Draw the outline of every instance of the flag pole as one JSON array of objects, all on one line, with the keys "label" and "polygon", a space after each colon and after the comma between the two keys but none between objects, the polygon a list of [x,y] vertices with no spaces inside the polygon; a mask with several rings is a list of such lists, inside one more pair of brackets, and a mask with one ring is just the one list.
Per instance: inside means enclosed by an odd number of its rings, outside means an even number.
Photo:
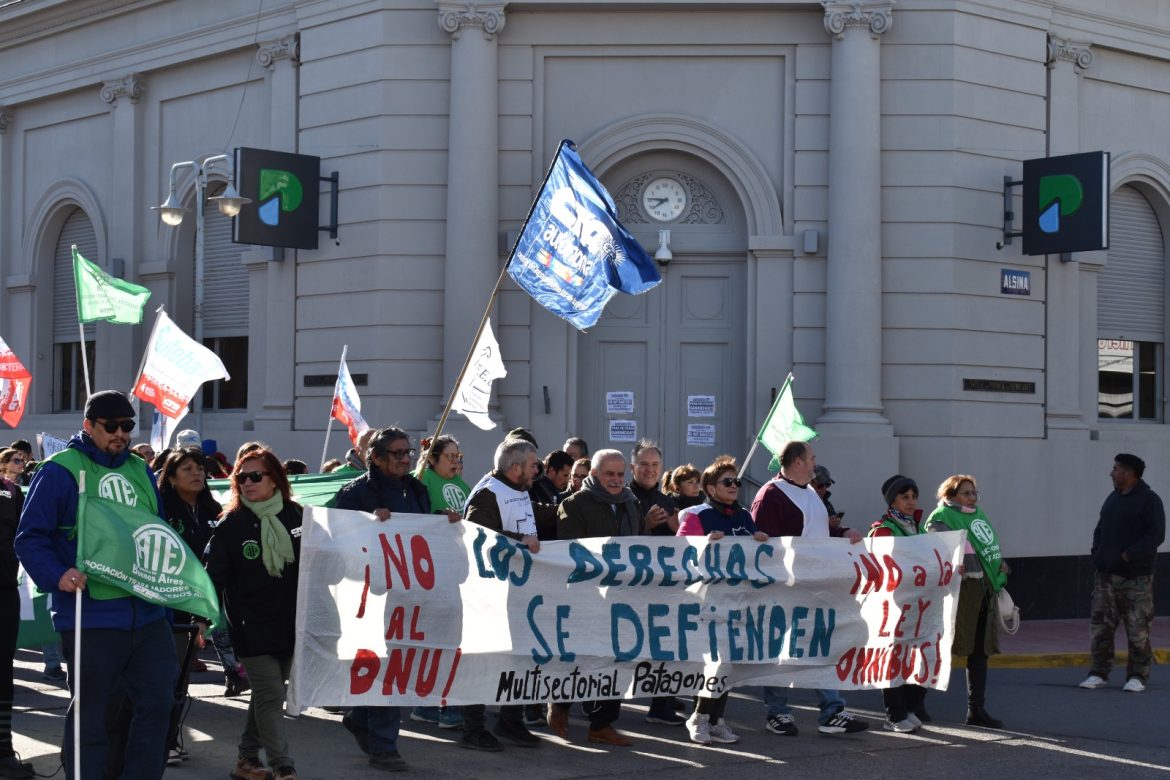
[{"label": "flag pole", "polygon": [[776,396],[773,400],[768,414],[760,430],[754,438],[753,443],[748,453],[745,458],[737,476],[742,478],[746,471],[751,459],[758,447],[759,443],[760,435],[767,427],[775,410],[787,387],[794,379],[793,375],[790,371]]},{"label": "flag pole", "polygon": [[83,372],[87,399],[92,393],[90,383],[88,363],[86,352],[86,343],[84,329],[84,324],[79,319],[80,344],[79,344],[83,368]]},{"label": "flag pole", "polygon": [[335,381],[335,387],[333,397],[330,404],[330,412],[328,418],[320,469],[323,471],[327,456],[329,439],[330,439],[333,420],[332,406],[333,401],[337,399],[338,395],[341,373],[341,366],[345,366],[348,345],[343,345],[343,349],[339,366],[338,377]]},{"label": "flag pole", "polygon": [[[75,586],[75,609],[73,662],[72,666],[73,698],[72,706],[74,719],[73,724],[73,777],[81,778],[81,692],[82,676],[81,671],[82,643],[81,639],[82,593],[81,589]],[[84,469],[79,473],[79,495],[84,494],[86,473]]]},{"label": "flag pole", "polygon": [[557,150],[539,187],[528,212],[514,241],[490,297],[483,316],[473,337],[469,351],[455,382],[431,439],[431,447],[427,448],[425,460],[429,460],[430,451],[442,431],[451,410],[456,394],[471,363],[476,346],[487,322],[508,268],[513,258],[520,239],[523,235],[540,199],[540,194],[544,189],[565,145],[573,146],[572,141],[564,140],[558,145]]}]

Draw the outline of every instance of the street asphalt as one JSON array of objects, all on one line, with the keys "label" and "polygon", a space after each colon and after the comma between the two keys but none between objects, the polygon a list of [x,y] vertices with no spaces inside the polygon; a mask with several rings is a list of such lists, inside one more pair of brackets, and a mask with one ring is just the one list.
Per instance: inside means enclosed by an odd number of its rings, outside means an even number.
[{"label": "street asphalt", "polygon": [[[757,688],[734,691],[727,710],[728,721],[743,738],[736,746],[701,747],[687,742],[685,728],[646,724],[644,703],[626,703],[618,727],[636,740],[630,749],[586,744],[586,723],[575,706],[567,742],[537,728],[544,741],[539,748],[510,747],[493,755],[459,749],[458,733],[405,721],[399,747],[412,775],[467,780],[515,780],[519,774],[550,779],[589,778],[712,777],[711,772],[733,772],[735,779],[790,777],[827,778],[900,777],[997,778],[1170,778],[1170,695],[1170,676],[1156,664],[1146,693],[1122,692],[1123,675],[1115,671],[1108,688],[1090,691],[1076,687],[1085,674],[1082,649],[1070,646],[1073,637],[1087,634],[1087,621],[1025,623],[1020,634],[1030,631],[1036,637],[1063,631],[1068,652],[1015,652],[1029,647],[1022,639],[1010,644],[989,677],[987,709],[1006,724],[1002,731],[965,726],[964,671],[955,669],[948,692],[931,691],[926,702],[933,719],[916,734],[901,735],[883,729],[880,691],[846,692],[850,708],[871,722],[871,730],[852,736],[818,736],[814,693],[795,690],[791,699],[801,732],[797,738],[767,733]],[[167,771],[167,779],[226,778],[234,763],[248,698],[225,698],[217,663],[209,650],[204,657],[212,671],[193,675],[192,702],[184,733],[191,760]],[[58,752],[69,695],[63,685],[42,681],[40,653],[21,651],[17,655],[15,746],[43,777],[59,771]],[[336,714],[314,709],[287,723],[299,778],[329,780],[386,776],[369,766]],[[1159,638],[1169,622],[1159,618]],[[1158,661],[1165,663],[1167,650],[1162,646]]]}]

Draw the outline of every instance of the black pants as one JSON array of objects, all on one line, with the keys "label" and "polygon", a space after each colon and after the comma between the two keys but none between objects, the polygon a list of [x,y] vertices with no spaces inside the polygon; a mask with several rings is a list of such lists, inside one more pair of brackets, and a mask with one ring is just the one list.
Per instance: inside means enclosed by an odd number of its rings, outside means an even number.
[{"label": "black pants", "polygon": [[722,719],[726,706],[729,694],[725,693],[720,696],[715,698],[709,698],[701,696],[696,696],[695,701],[695,712],[699,714],[708,715],[710,724],[716,724]]},{"label": "black pants", "polygon": [[[466,705],[462,707],[463,723],[463,729],[465,733],[470,733],[484,730],[485,725],[486,705]],[[510,725],[523,725],[524,705],[504,705],[499,708],[499,720]]]},{"label": "black pants", "polygon": [[974,641],[974,649],[967,659],[968,708],[982,708],[985,704],[985,694],[988,664],[988,657],[986,653],[986,636],[989,602],[988,594],[984,594],[976,626]]},{"label": "black pants", "polygon": [[20,618],[20,603],[18,588],[2,588],[0,592],[0,757],[13,755],[12,730],[12,715],[14,694],[13,673],[13,661],[16,649]]},{"label": "black pants", "polygon": [[909,684],[884,689],[882,693],[886,714],[889,721],[896,723],[907,718],[908,714],[922,712],[926,690],[923,686]]},{"label": "black pants", "polygon": [[621,699],[614,700],[588,701],[582,703],[583,711],[590,722],[589,727],[591,731],[598,731],[610,726],[619,718],[621,709]]}]

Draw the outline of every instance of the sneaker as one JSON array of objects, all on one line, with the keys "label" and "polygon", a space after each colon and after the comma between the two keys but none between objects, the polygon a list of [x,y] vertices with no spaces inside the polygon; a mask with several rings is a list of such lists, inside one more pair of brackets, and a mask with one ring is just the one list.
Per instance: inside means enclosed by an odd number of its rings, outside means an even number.
[{"label": "sneaker", "polygon": [[766,723],[766,730],[772,733],[787,736],[797,736],[799,732],[793,716],[789,714],[775,714],[767,716]]},{"label": "sneaker", "polygon": [[847,733],[857,733],[868,729],[868,724],[857,719],[854,714],[846,710],[841,710],[833,715],[828,721],[818,726],[819,733],[829,735]]},{"label": "sneaker", "polygon": [[229,776],[235,780],[270,780],[271,776],[267,768],[256,758],[240,757],[235,767],[231,772]]},{"label": "sneaker", "polygon": [[687,722],[686,717],[672,710],[665,710],[660,712],[655,712],[651,711],[645,718],[645,722],[653,724],[672,726],[680,726]]},{"label": "sneaker", "polygon": [[733,744],[740,741],[740,737],[729,728],[725,720],[715,724],[709,724],[708,733],[711,742],[723,744]]},{"label": "sneaker", "polygon": [[469,732],[465,731],[459,745],[463,748],[487,752],[500,752],[504,749],[499,742],[492,734],[485,730],[481,729]]},{"label": "sneaker", "polygon": [[463,717],[460,707],[449,707],[444,709],[440,712],[438,725],[442,729],[462,729],[463,725]]},{"label": "sneaker", "polygon": [[494,727],[493,732],[496,736],[507,740],[521,747],[537,747],[542,744],[542,740],[530,732],[523,722],[513,722],[499,719]]},{"label": "sneaker", "polygon": [[546,706],[543,704],[536,704],[532,705],[525,705],[523,721],[526,727],[538,727],[547,726],[548,722],[545,713]]},{"label": "sneaker", "polygon": [[370,766],[383,771],[404,771],[408,769],[408,765],[397,751],[388,752],[371,755],[369,762]]},{"label": "sneaker", "polygon": [[912,712],[915,719],[921,724],[932,722],[932,718],[926,710],[924,706],[922,706]]},{"label": "sneaker", "polygon": [[233,697],[241,695],[251,689],[250,682],[245,678],[228,681],[225,688],[225,697]]},{"label": "sneaker", "polygon": [[60,682],[67,680],[67,673],[62,667],[54,667],[45,670],[42,675],[42,679],[48,681]]},{"label": "sneaker", "polygon": [[915,713],[909,712],[905,718],[913,725],[915,729],[922,727],[923,722]]},{"label": "sneaker", "polygon": [[894,721],[887,719],[884,723],[884,728],[899,733],[912,733],[916,731],[918,727],[908,718],[898,721]]},{"label": "sneaker", "polygon": [[410,716],[410,720],[417,722],[437,725],[440,721],[440,707],[426,706],[428,707],[414,707],[411,711]]},{"label": "sneaker", "polygon": [[342,719],[342,724],[344,728],[352,734],[359,748],[363,753],[367,754],[371,753],[368,742],[368,732],[354,723],[350,713],[346,713]]},{"label": "sneaker", "polygon": [[1086,679],[1079,683],[1078,687],[1085,689],[1097,689],[1107,685],[1106,679],[1094,674],[1090,674]]},{"label": "sneaker", "polygon": [[1123,691],[1128,692],[1144,692],[1147,686],[1138,678],[1130,678],[1122,688]]},{"label": "sneaker", "polygon": [[686,721],[686,725],[690,740],[698,744],[705,745],[710,745],[712,741],[710,730],[709,716],[696,712],[689,717]]},{"label": "sneaker", "polygon": [[0,777],[22,780],[32,779],[36,776],[31,763],[23,762],[15,755],[0,757]]}]

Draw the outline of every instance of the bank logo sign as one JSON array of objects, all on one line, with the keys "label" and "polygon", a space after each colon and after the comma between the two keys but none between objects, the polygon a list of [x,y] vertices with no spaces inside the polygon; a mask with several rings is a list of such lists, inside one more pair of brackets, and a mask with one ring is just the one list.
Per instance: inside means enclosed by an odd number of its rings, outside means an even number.
[{"label": "bank logo sign", "polygon": [[1090,152],[1080,154],[1036,159],[1024,161],[1024,202],[1023,253],[1027,255],[1056,254],[1104,249],[1108,247],[1109,152]]},{"label": "bank logo sign", "polygon": [[236,184],[241,195],[253,201],[244,205],[234,223],[233,240],[238,243],[306,249],[318,248],[320,157],[240,147],[236,149]]}]

